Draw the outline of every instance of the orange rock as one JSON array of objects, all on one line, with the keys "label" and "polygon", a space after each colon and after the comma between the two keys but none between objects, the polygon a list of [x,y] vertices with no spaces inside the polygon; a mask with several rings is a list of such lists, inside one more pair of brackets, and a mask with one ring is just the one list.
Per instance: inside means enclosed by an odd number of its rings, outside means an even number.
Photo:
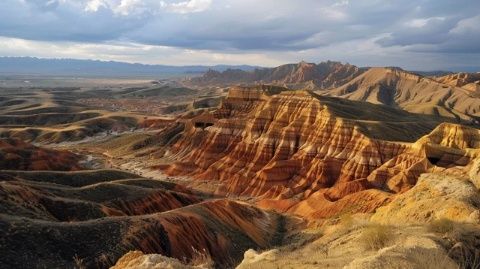
[{"label": "orange rock", "polygon": [[[391,194],[405,191],[413,187],[420,175],[440,165],[450,164],[455,165],[468,163],[471,159],[465,152],[464,147],[476,147],[479,142],[478,130],[442,124],[429,135],[422,138],[417,143],[396,142],[408,129],[409,137],[418,138],[432,128],[432,122],[424,123],[413,121],[410,114],[386,107],[319,96],[307,91],[291,91],[271,92],[269,88],[258,86],[251,88],[233,87],[222,105],[213,115],[217,120],[209,127],[188,129],[170,150],[170,157],[177,158],[177,162],[164,168],[167,173],[173,175],[185,175],[204,180],[218,180],[223,184],[218,193],[258,197],[260,205],[311,217],[329,217],[349,209],[348,204],[358,204],[358,208],[350,208],[354,211],[369,212],[389,201]],[[441,162],[435,162],[436,155],[440,156]]]}]

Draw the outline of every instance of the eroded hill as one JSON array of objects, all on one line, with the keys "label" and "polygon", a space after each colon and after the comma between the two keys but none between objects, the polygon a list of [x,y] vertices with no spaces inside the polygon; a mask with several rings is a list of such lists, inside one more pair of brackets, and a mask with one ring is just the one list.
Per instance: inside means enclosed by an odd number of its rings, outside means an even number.
[{"label": "eroded hill", "polygon": [[[476,96],[463,94],[469,90],[392,68],[373,68],[362,72],[335,89],[322,91],[294,90],[273,85],[258,85],[250,87],[230,87],[228,94],[221,88],[196,88],[194,93],[187,90],[180,97],[156,86],[113,89],[28,89],[7,91],[1,96],[0,122],[3,139],[0,157],[16,161],[0,162],[0,222],[2,263],[10,267],[70,267],[105,268],[117,263],[117,269],[132,266],[176,266],[180,268],[209,268],[213,263],[218,268],[233,268],[244,258],[239,268],[291,267],[296,268],[388,268],[391,262],[403,267],[422,268],[429,265],[439,268],[456,268],[480,256],[480,213],[480,133],[475,122]],[[157,95],[190,102],[177,113],[166,117],[128,111],[132,107],[155,105]],[[78,170],[91,163],[119,170],[57,171]],[[325,95],[343,92],[341,98]],[[301,80],[310,76],[307,72],[297,77]],[[35,142],[34,146],[17,139]],[[83,130],[73,135],[65,132]]]},{"label": "eroded hill", "polygon": [[83,266],[87,268],[106,268],[112,265],[124,254],[131,250],[138,250],[148,253],[158,253],[188,262],[200,254],[210,257],[218,267],[230,265],[237,262],[248,248],[265,248],[274,243],[279,223],[279,216],[262,211],[247,204],[223,199],[203,201],[184,188],[175,184],[143,178],[120,171],[102,170],[79,172],[44,172],[0,171],[0,194],[2,198],[0,205],[0,221],[2,264],[10,268],[33,267],[46,267],[51,268]]},{"label": "eroded hill", "polygon": [[432,115],[453,118],[458,120],[473,121],[477,121],[480,114],[480,104],[479,100],[473,91],[458,86],[454,84],[450,84],[443,80],[437,81],[433,79],[421,76],[396,68],[372,68],[344,85],[320,94],[339,97],[351,100],[362,101],[378,104],[382,104],[399,108],[414,113]]},{"label": "eroded hill", "polygon": [[[337,215],[345,211],[370,212],[387,203],[398,193],[406,191],[415,185],[420,174],[441,169],[470,165],[477,155],[454,147],[466,143],[474,148],[477,138],[474,134],[478,130],[453,124],[440,124],[439,118],[414,114],[384,106],[320,96],[307,91],[284,91],[272,93],[261,87],[250,88],[234,87],[219,109],[208,115],[201,115],[188,121],[180,139],[165,153],[169,158],[177,160],[174,164],[159,166],[170,175],[184,175],[203,180],[213,180],[221,183],[216,193],[258,197],[258,205],[300,215],[309,218],[325,218]],[[442,141],[451,141],[461,140],[445,146]]]}]

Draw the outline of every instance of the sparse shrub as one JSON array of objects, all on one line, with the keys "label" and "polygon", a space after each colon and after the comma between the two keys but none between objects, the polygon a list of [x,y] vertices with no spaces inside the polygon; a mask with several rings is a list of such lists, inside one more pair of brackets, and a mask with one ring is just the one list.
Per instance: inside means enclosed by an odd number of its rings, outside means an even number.
[{"label": "sparse shrub", "polygon": [[362,243],[366,249],[377,250],[387,246],[387,245],[391,239],[392,235],[392,230],[391,226],[377,224],[373,224],[364,228],[362,233],[360,239]]},{"label": "sparse shrub", "polygon": [[110,257],[106,254],[105,253],[101,254],[98,258],[97,256],[97,262],[101,265],[105,267],[109,267],[113,264],[111,260],[110,261]]},{"label": "sparse shrub", "polygon": [[451,248],[448,254],[453,259],[458,263],[458,269],[480,269],[480,251],[474,247],[468,246],[462,242],[458,242]]},{"label": "sparse shrub", "polygon": [[84,269],[86,268],[84,264],[83,263],[83,259],[81,258],[76,254],[75,255],[73,258],[74,263],[75,265],[75,269]]},{"label": "sparse shrub", "polygon": [[329,255],[329,246],[325,244],[320,244],[322,245],[318,245],[316,248],[326,259]]},{"label": "sparse shrub", "polygon": [[474,225],[462,223],[455,223],[453,230],[445,234],[445,238],[453,244],[453,245],[448,252],[448,254],[452,259],[456,261],[458,265],[458,269],[480,269],[480,231],[477,225]]},{"label": "sparse shrub", "polygon": [[473,251],[465,252],[464,251],[461,257],[461,258],[459,266],[459,269],[480,269],[480,251],[476,250]]},{"label": "sparse shrub", "polygon": [[192,250],[193,252],[192,257],[189,263],[189,265],[193,266],[197,266],[202,265],[208,267],[208,268],[213,267],[214,263],[211,257],[204,248],[202,251],[200,251],[198,250],[193,247],[192,246]]},{"label": "sparse shrub", "polygon": [[431,222],[428,227],[430,231],[443,234],[453,231],[453,230],[455,227],[454,222],[448,219],[442,218],[440,219],[438,219]]}]

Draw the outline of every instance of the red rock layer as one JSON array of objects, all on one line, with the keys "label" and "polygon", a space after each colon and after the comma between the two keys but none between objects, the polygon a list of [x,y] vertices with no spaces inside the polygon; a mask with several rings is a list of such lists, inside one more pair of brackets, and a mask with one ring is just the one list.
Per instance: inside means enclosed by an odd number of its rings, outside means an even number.
[{"label": "red rock layer", "polygon": [[[123,239],[129,242],[145,253],[159,253],[182,260],[190,260],[196,255],[196,251],[207,254],[220,264],[228,263],[232,253],[237,253],[233,249],[235,244],[244,249],[244,244],[254,245],[263,248],[269,246],[276,231],[275,219],[260,210],[248,205],[226,200],[217,200],[203,203],[146,218],[139,221],[139,228],[135,225],[132,226],[134,236]],[[163,234],[166,238],[160,241],[157,235]],[[148,224],[144,219],[150,219],[155,225]],[[228,238],[231,234],[236,234],[238,238]],[[140,230],[142,224],[141,233],[134,232]],[[157,227],[163,227],[160,231]]]},{"label": "red rock layer", "polygon": [[71,170],[76,170],[80,169],[79,163],[80,156],[67,151],[63,151],[53,150],[37,147],[33,145],[17,139],[0,139],[0,169],[7,170],[62,170],[66,171]]},{"label": "red rock layer", "polygon": [[173,209],[180,208],[187,205],[194,204],[200,202],[194,195],[160,190],[147,195],[141,198],[132,200],[115,200],[105,204],[107,205],[105,206],[119,210],[123,215],[140,215],[149,214],[166,211]]},{"label": "red rock layer", "polygon": [[[308,217],[329,217],[344,211],[370,212],[390,200],[392,194],[404,192],[413,187],[422,173],[444,169],[459,169],[471,163],[479,154],[473,149],[480,147],[480,130],[455,124],[442,123],[423,138],[417,139],[436,126],[430,118],[421,126],[425,118],[387,107],[320,96],[307,91],[275,91],[259,86],[253,88],[233,87],[221,107],[210,115],[201,115],[191,121],[208,121],[208,125],[186,124],[186,128],[182,136],[169,150],[169,157],[179,160],[163,169],[171,175],[188,175],[197,179],[221,181],[217,193],[259,197],[259,206],[293,212]],[[405,130],[419,141],[412,143],[392,141],[405,134]]]},{"label": "red rock layer", "polygon": [[217,268],[230,268],[241,260],[245,250],[271,247],[279,231],[280,223],[277,215],[265,212],[248,204],[224,200],[211,200],[206,202],[184,207],[166,212],[136,216],[105,217],[88,221],[59,223],[45,220],[39,221],[29,218],[22,218],[12,215],[0,215],[0,232],[5,235],[0,246],[3,264],[8,268],[33,268],[37,267],[56,268],[72,268],[76,266],[72,257],[77,257],[85,268],[108,268],[129,250],[139,250],[145,253],[157,253],[178,259],[187,263],[203,255],[212,259]]},{"label": "red rock layer", "polygon": [[[100,218],[110,216],[133,216],[163,212],[201,202],[201,200],[189,192],[181,192],[182,188],[176,186],[171,190],[167,190],[161,187],[150,188],[118,183],[101,183],[80,187],[63,186],[57,183],[49,186],[48,183],[39,185],[30,179],[26,179],[5,174],[0,174],[0,179],[5,181],[0,182],[0,195],[3,199],[0,205],[0,211],[5,214],[45,220],[66,222],[71,221],[80,221]],[[141,184],[142,180],[132,181],[132,184]]]},{"label": "red rock layer", "polygon": [[[372,139],[361,131],[355,120],[337,117],[332,106],[332,100],[327,101],[306,91],[285,91],[275,95],[267,95],[257,88],[251,91],[246,88],[234,88],[216,114],[217,118],[212,126],[205,128],[187,128],[183,136],[170,150],[171,156],[180,160],[166,169],[167,173],[174,175],[189,175],[196,178],[221,181],[223,186],[216,191],[231,194],[260,197],[264,199],[263,205],[299,212],[303,215],[311,214],[321,216],[333,215],[345,209],[350,202],[363,200],[364,206],[359,207],[358,211],[371,211],[388,200],[389,193],[370,193],[363,197],[362,192],[373,188],[386,189],[396,192],[402,191],[414,185],[419,174],[427,169],[429,164],[423,153],[407,144]],[[307,201],[308,207],[304,204],[296,205],[300,201]],[[324,208],[323,213],[316,213],[319,208]],[[313,210],[301,210],[309,207]],[[317,203],[316,207],[310,204]]]}]

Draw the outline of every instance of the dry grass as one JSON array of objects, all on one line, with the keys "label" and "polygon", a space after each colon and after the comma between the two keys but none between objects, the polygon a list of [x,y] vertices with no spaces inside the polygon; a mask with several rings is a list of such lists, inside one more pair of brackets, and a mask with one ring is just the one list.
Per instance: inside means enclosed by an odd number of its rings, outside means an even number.
[{"label": "dry grass", "polygon": [[451,258],[457,262],[459,269],[480,269],[480,230],[478,225],[474,225],[461,223],[455,223],[455,225],[451,231],[445,234],[445,236],[449,241],[454,243],[448,252],[448,254]]},{"label": "dry grass", "polygon": [[376,224],[372,224],[366,227],[365,227],[360,237],[361,242],[365,248],[365,249],[376,250],[386,247],[391,240],[393,235],[391,226]]},{"label": "dry grass", "polygon": [[192,257],[189,263],[189,265],[194,266],[205,266],[208,268],[213,268],[214,266],[214,262],[211,257],[205,249],[201,250],[198,250],[192,247],[192,251],[193,251]]},{"label": "dry grass", "polygon": [[329,254],[329,246],[326,244],[321,244],[316,247],[316,250],[326,258],[328,258]]},{"label": "dry grass", "polygon": [[114,263],[107,254],[103,253],[96,259],[98,264],[99,264],[105,267],[110,268]]},{"label": "dry grass", "polygon": [[480,250],[476,250],[472,252],[468,252],[466,251],[462,252],[461,258],[459,262],[459,269],[480,269]]},{"label": "dry grass", "polygon": [[448,219],[443,218],[432,221],[427,228],[432,232],[444,234],[450,232],[454,230],[455,226],[454,222]]},{"label": "dry grass", "polygon": [[86,268],[83,262],[83,259],[81,258],[76,254],[73,258],[75,269],[84,269]]}]

